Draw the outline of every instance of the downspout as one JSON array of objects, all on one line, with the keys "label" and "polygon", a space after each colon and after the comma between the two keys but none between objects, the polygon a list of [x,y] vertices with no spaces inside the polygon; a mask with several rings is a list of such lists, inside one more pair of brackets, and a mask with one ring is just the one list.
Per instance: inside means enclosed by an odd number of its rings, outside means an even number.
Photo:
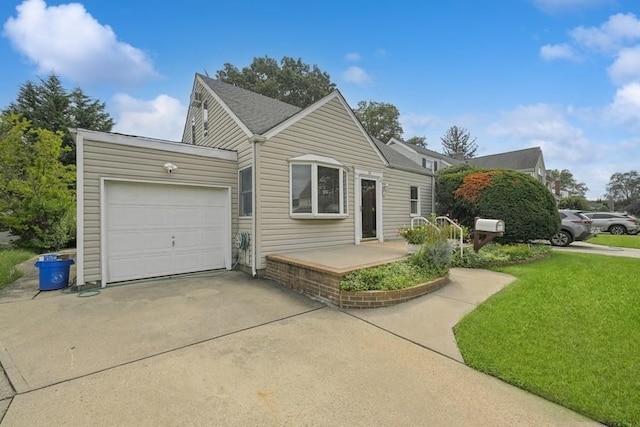
[{"label": "downspout", "polygon": [[257,196],[257,157],[259,153],[259,143],[265,142],[266,138],[260,135],[254,135],[248,139],[252,146],[252,183],[253,187],[252,196],[252,237],[253,243],[251,246],[252,272],[252,277],[257,277],[257,269],[256,265],[257,261],[257,219],[258,215]]}]

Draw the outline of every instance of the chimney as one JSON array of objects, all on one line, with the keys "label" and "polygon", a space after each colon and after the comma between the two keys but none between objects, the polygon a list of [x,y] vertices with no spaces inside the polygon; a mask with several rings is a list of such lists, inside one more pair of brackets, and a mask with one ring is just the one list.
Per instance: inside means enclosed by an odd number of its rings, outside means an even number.
[{"label": "chimney", "polygon": [[560,196],[561,190],[560,183],[559,179],[555,179],[554,183],[554,187],[555,195]]}]

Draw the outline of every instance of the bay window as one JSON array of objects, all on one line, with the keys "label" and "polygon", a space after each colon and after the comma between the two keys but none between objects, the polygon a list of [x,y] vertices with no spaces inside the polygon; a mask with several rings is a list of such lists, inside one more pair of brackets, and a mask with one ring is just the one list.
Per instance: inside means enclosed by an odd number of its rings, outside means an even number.
[{"label": "bay window", "polygon": [[346,195],[347,173],[336,160],[325,158],[326,162],[312,161],[300,161],[304,158],[319,158],[319,156],[303,156],[290,164],[290,213],[292,217],[299,217],[330,218],[343,217],[347,215],[347,199]]}]

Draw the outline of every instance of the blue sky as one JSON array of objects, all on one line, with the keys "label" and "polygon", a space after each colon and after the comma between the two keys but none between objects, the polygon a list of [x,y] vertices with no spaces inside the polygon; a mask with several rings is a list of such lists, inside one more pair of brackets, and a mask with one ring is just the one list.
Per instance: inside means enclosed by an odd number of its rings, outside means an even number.
[{"label": "blue sky", "polygon": [[639,170],[640,154],[640,4],[635,0],[452,0],[437,2],[331,1],[310,4],[301,1],[257,2],[182,1],[161,3],[147,0],[109,1],[4,0],[0,4],[0,108],[6,107],[15,98],[20,85],[55,71],[68,89],[79,85],[88,95],[106,102],[108,110],[117,123],[113,131],[175,140],[181,137],[194,73],[207,71],[212,77],[227,62],[243,68],[258,56],[301,58],[327,72],[353,108],[361,100],[392,103],[400,110],[405,139],[415,135],[427,136],[428,147],[441,152],[440,138],[451,125],[465,126],[478,141],[478,156],[537,146],[542,147],[547,168],[567,169],[589,186],[589,198],[601,197],[612,173]]}]

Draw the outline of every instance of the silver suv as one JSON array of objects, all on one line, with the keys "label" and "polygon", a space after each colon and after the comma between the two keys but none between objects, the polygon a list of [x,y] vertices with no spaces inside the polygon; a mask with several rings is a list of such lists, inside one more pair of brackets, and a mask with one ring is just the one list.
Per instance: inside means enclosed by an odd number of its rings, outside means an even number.
[{"label": "silver suv", "polygon": [[583,241],[588,239],[593,236],[591,229],[592,220],[585,215],[583,211],[575,210],[558,210],[561,218],[561,226],[560,231],[551,237],[550,241],[553,246],[567,246],[574,241]]},{"label": "silver suv", "polygon": [[637,234],[640,230],[640,222],[632,216],[623,213],[609,212],[587,212],[584,214],[593,220],[593,227],[597,227],[601,229],[601,231],[607,231],[612,234],[618,235],[627,234]]}]

